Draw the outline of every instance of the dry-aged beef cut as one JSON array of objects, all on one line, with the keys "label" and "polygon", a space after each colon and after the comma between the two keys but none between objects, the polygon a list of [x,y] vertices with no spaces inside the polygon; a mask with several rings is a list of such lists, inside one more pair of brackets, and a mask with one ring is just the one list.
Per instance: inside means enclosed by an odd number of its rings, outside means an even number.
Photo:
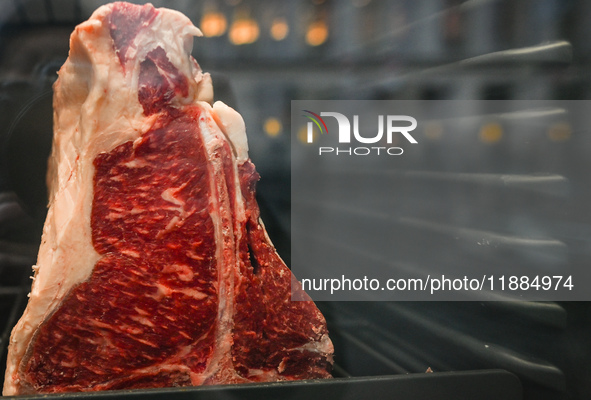
[{"label": "dry-aged beef cut", "polygon": [[[238,113],[218,101],[211,106],[213,93],[209,75],[202,72],[190,54],[193,36],[201,34],[186,17],[176,11],[116,2],[100,8],[71,35],[69,58],[61,69],[54,90],[54,142],[49,167],[50,202],[28,307],[12,333],[4,389],[4,395],[303,379],[329,377],[333,349],[323,316],[302,290],[273,247],[260,220],[255,195],[256,170],[248,158],[244,122]],[[291,301],[290,285],[301,301]]]}]

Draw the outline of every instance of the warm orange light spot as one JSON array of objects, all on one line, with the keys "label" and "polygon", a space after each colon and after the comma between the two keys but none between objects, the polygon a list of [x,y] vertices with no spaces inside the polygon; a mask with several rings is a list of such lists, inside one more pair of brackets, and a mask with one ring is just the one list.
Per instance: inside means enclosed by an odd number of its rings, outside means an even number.
[{"label": "warm orange light spot", "polygon": [[325,21],[321,20],[312,23],[308,28],[306,35],[306,42],[311,46],[318,46],[322,44],[327,40],[329,32],[328,27]]},{"label": "warm orange light spot", "polygon": [[272,23],[270,30],[270,34],[273,39],[277,41],[280,41],[286,38],[289,32],[289,26],[285,18],[275,18]]},{"label": "warm orange light spot", "polygon": [[208,12],[203,15],[201,20],[200,27],[205,37],[215,37],[223,35],[226,31],[227,27],[227,20],[224,14],[220,12]]},{"label": "warm orange light spot", "polygon": [[436,122],[429,122],[425,125],[424,129],[424,133],[427,138],[431,140],[436,140],[440,139],[443,133],[443,128],[441,124]]},{"label": "warm orange light spot", "polygon": [[[304,144],[309,144],[308,139],[308,129],[306,124],[299,129],[297,133],[297,137],[300,142]],[[317,138],[317,134],[316,130],[312,130],[312,142],[315,142]]]},{"label": "warm orange light spot", "polygon": [[487,144],[493,144],[498,142],[502,139],[503,133],[503,127],[498,123],[494,122],[492,123],[488,123],[482,126],[480,130],[479,136],[481,141]]},{"label": "warm orange light spot", "polygon": [[551,141],[558,142],[569,140],[572,134],[572,130],[571,125],[565,122],[560,123],[556,123],[549,127],[547,134],[548,137]]},{"label": "warm orange light spot", "polygon": [[270,117],[265,120],[264,125],[263,127],[266,134],[272,137],[276,137],[277,136],[281,133],[282,129],[282,125],[280,121],[276,118],[272,117]]},{"label": "warm orange light spot", "polygon": [[254,19],[250,18],[241,18],[243,19],[238,19],[233,22],[229,32],[229,38],[231,43],[235,45],[241,45],[254,43],[258,39],[259,35],[259,27],[257,23]]}]

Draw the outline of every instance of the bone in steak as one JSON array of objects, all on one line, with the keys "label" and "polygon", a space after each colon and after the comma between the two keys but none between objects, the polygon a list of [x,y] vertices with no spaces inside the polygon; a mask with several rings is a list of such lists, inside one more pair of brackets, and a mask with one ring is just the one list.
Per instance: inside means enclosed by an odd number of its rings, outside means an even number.
[{"label": "bone in steak", "polygon": [[[88,21],[78,26],[71,37],[69,58],[59,72],[54,95],[54,143],[49,165],[50,202],[28,306],[12,333],[4,387],[4,395],[286,380],[329,377],[333,349],[323,316],[295,280],[274,249],[261,222],[254,192],[258,175],[248,157],[244,122],[239,114],[222,103],[210,104],[213,96],[211,81],[190,55],[193,36],[201,34],[184,15],[174,11],[115,2],[98,9]],[[290,285],[295,296],[305,301],[291,301]]]}]

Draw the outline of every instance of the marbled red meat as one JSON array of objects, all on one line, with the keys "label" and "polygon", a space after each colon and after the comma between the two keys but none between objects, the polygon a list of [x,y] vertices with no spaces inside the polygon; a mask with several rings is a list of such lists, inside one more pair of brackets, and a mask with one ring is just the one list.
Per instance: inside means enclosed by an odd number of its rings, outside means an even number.
[{"label": "marbled red meat", "polygon": [[100,8],[87,23],[80,25],[72,35],[70,56],[55,87],[55,137],[48,178],[51,199],[29,304],[11,338],[4,394],[42,393],[304,379],[330,377],[332,349],[324,318],[275,251],[262,224],[255,196],[255,185],[259,177],[248,157],[243,121],[236,112],[219,102],[210,106],[210,80],[188,53],[188,38],[199,33],[184,16],[168,10],[117,2]]}]

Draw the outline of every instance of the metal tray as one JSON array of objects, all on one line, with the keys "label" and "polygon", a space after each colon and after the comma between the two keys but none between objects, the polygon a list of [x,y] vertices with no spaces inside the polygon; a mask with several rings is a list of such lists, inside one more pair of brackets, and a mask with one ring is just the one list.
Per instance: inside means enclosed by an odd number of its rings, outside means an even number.
[{"label": "metal tray", "polygon": [[[389,399],[408,400],[522,400],[522,390],[520,381],[515,375],[503,370],[478,370],[480,371],[460,372],[428,373],[360,378],[338,378],[330,380],[315,380],[271,383],[158,389],[96,392],[92,393],[74,393],[42,396],[47,399],[132,399],[139,398],[149,400],[175,399],[180,400],[196,399],[201,400],[237,399],[246,400],[278,399],[327,400],[355,400],[360,399],[385,400]],[[38,399],[38,396],[18,396],[19,399]]]}]

